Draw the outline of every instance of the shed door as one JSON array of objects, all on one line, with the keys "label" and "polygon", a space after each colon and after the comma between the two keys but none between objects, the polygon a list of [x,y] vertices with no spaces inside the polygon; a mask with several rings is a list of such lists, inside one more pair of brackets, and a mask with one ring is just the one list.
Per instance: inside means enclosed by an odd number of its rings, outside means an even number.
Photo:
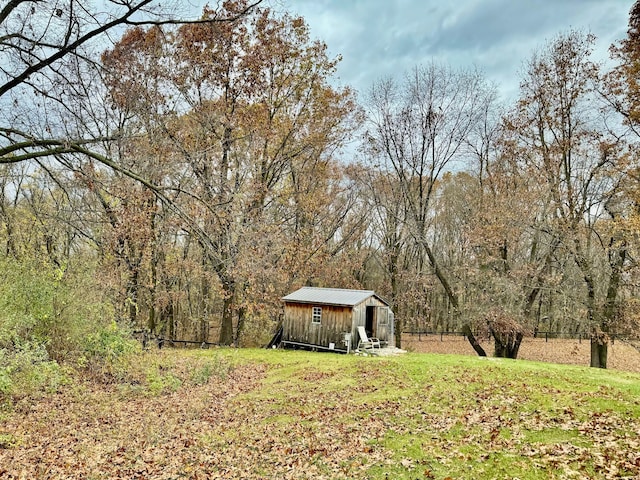
[{"label": "shed door", "polygon": [[365,331],[369,337],[377,337],[377,323],[375,320],[376,315],[375,314],[376,310],[376,306],[366,306],[366,310]]},{"label": "shed door", "polygon": [[384,306],[382,307],[377,307],[376,311],[377,337],[381,340],[385,342],[389,342],[391,337],[390,332],[389,319],[389,315],[390,311],[388,307]]}]

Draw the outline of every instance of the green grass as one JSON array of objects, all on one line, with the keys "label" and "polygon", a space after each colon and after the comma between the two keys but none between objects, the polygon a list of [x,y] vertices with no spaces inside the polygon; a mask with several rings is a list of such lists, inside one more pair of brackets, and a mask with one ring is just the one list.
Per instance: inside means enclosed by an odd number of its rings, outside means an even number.
[{"label": "green grass", "polygon": [[[441,355],[411,354],[390,358],[369,358],[305,352],[240,350],[228,352],[238,362],[259,362],[268,364],[267,373],[260,386],[234,399],[235,408],[258,415],[262,423],[287,438],[288,429],[301,428],[308,437],[330,438],[332,434],[357,426],[353,433],[366,438],[366,447],[353,453],[359,468],[366,466],[363,475],[367,478],[518,478],[522,479],[583,477],[606,478],[606,468],[621,474],[640,474],[640,454],[633,450],[640,431],[640,376],[628,373],[530,362]],[[315,464],[331,469],[320,455]],[[370,463],[367,454],[375,451],[379,455]],[[347,440],[339,444],[344,448],[354,448]],[[235,440],[244,433],[237,430],[233,432]],[[357,477],[358,471],[347,469],[348,473]]]},{"label": "green grass", "polygon": [[[4,468],[37,476],[40,468],[88,478],[114,478],[117,470],[123,478],[132,478],[143,470],[147,478],[425,479],[489,479],[640,478],[640,374],[532,362],[412,353],[396,357],[378,358],[294,351],[245,349],[167,350],[135,356],[119,384],[82,380],[42,397],[22,398],[0,418],[0,477]],[[72,444],[88,461],[58,454]]]}]

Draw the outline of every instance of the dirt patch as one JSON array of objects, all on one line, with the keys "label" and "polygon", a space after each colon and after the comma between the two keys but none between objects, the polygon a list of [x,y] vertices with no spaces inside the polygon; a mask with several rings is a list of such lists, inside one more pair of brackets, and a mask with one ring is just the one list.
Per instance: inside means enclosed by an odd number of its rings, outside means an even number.
[{"label": "dirt patch", "polygon": [[[518,358],[527,360],[589,366],[590,356],[590,345],[588,340],[563,339],[526,338],[522,343]],[[419,335],[404,335],[402,339],[402,348],[413,352],[449,354],[476,355],[466,338],[461,336]],[[640,352],[632,346],[620,341],[616,341],[609,347],[608,368],[640,373]],[[482,346],[490,354],[493,350],[492,342],[482,342]]]}]

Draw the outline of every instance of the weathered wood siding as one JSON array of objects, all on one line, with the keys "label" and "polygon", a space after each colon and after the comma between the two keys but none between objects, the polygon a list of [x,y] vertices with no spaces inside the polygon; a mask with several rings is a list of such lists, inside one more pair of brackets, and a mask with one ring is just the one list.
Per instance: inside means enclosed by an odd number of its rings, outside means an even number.
[{"label": "weathered wood siding", "polygon": [[[395,346],[395,338],[393,330],[393,314],[385,303],[373,295],[354,307],[340,306],[321,304],[312,304],[285,302],[282,340],[286,342],[295,342],[326,347],[333,342],[336,349],[344,349],[344,334],[350,332],[352,336],[352,348],[356,348],[359,338],[357,326],[366,326],[367,307],[374,307],[373,314],[373,331],[371,336],[376,337],[390,346]],[[313,307],[322,307],[322,316],[320,324],[312,322]]]},{"label": "weathered wood siding", "polygon": [[386,342],[388,346],[395,346],[395,338],[393,334],[393,330],[392,315],[388,307],[385,306],[376,308],[376,314],[375,323],[377,327],[376,335],[382,342]]},{"label": "weathered wood siding", "polygon": [[[376,307],[374,311],[373,327],[373,331],[371,336],[379,338],[382,342],[386,342],[390,346],[395,346],[395,338],[393,334],[393,325],[389,321],[391,317],[389,307],[381,300],[374,296],[369,298],[363,302],[354,307],[354,320],[352,330],[352,337],[354,340],[354,348],[359,338],[357,331],[357,326],[366,326],[366,312],[368,306]],[[385,318],[387,319],[385,323]]]},{"label": "weathered wood siding", "polygon": [[[344,334],[352,330],[351,311],[350,307],[323,305],[299,304],[286,302],[285,306],[283,326],[283,341],[289,341],[328,347],[330,343],[334,343],[336,348],[345,349],[343,342]],[[320,324],[312,323],[312,311],[314,306],[322,308],[322,316]]]}]

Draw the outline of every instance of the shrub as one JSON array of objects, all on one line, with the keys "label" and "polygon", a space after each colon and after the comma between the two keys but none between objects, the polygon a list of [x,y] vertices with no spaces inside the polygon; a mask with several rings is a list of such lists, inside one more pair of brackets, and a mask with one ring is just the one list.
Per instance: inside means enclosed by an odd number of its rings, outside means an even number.
[{"label": "shrub", "polygon": [[10,373],[9,368],[0,364],[0,395],[8,395],[12,392],[12,388],[13,384]]},{"label": "shrub", "polygon": [[5,274],[0,283],[0,348],[12,349],[16,344],[35,343],[45,347],[49,359],[59,361],[71,359],[80,353],[84,337],[99,323],[107,308],[96,299],[96,294],[92,287],[90,272],[71,272],[33,262],[18,262],[13,259],[0,260],[0,268]]},{"label": "shrub", "polygon": [[56,391],[58,387],[68,381],[66,373],[57,362],[50,360],[44,346],[36,342],[24,342],[13,347],[12,352],[5,348],[0,349],[0,394],[7,396],[26,395],[33,395],[39,392],[50,391]]},{"label": "shrub", "polygon": [[4,395],[17,395],[40,390],[54,389],[66,380],[65,369],[59,365],[89,366],[112,373],[117,370],[122,357],[135,350],[136,343],[130,339],[129,332],[116,326],[113,320],[113,310],[102,299],[99,286],[95,284],[90,262],[86,262],[82,268],[70,269],[60,268],[34,261],[18,261],[10,259],[0,259],[0,269],[3,273],[0,283],[0,392]]},{"label": "shrub", "polygon": [[162,372],[158,369],[148,369],[146,376],[146,386],[149,393],[153,395],[159,395],[168,392],[174,392],[182,385],[182,381],[178,376],[171,372]]},{"label": "shrub", "polygon": [[86,336],[83,353],[78,362],[80,366],[88,368],[91,372],[103,375],[118,381],[126,379],[129,366],[128,360],[131,355],[141,351],[140,344],[132,338],[128,330],[119,326],[114,320],[108,325]]},{"label": "shrub", "polygon": [[233,366],[227,358],[216,354],[211,358],[206,360],[204,364],[199,365],[192,370],[191,377],[191,382],[196,385],[203,385],[209,382],[209,381],[213,376],[222,380],[226,380],[233,369]]}]

